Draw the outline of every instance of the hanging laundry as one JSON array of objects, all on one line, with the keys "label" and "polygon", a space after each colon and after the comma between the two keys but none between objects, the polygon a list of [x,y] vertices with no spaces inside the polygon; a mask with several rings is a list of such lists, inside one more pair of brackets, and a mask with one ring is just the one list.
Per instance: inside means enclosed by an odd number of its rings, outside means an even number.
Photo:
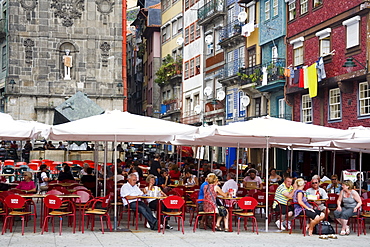
[{"label": "hanging laundry", "polygon": [[300,73],[300,69],[295,69],[294,72],[294,78],[293,76],[294,80],[293,83],[296,84],[300,83],[299,82]]},{"label": "hanging laundry", "polygon": [[267,71],[267,67],[263,67],[262,69],[263,75],[262,82],[262,86],[267,85],[267,78],[268,74]]},{"label": "hanging laundry", "polygon": [[304,72],[304,88],[307,89],[308,87],[308,75],[307,71],[308,72],[307,70],[308,66],[303,66],[302,68]]},{"label": "hanging laundry", "polygon": [[289,69],[290,71],[290,77],[293,78],[294,78],[294,69],[290,67]]},{"label": "hanging laundry", "polygon": [[284,71],[284,76],[286,77],[290,77],[290,72],[289,68],[285,68]]},{"label": "hanging laundry", "polygon": [[254,22],[250,22],[242,26],[241,35],[245,37],[249,37],[254,30]]},{"label": "hanging laundry", "polygon": [[302,69],[300,69],[299,80],[299,84],[297,85],[301,88],[304,88],[304,70]]},{"label": "hanging laundry", "polygon": [[317,74],[316,63],[315,63],[310,66],[309,66],[307,70],[308,70],[308,86],[309,94],[310,98],[316,97],[317,95],[318,82],[317,78]]},{"label": "hanging laundry", "polygon": [[316,63],[317,72],[318,82],[321,82],[321,80],[326,78],[326,74],[324,66],[323,58],[321,56],[318,61]]}]

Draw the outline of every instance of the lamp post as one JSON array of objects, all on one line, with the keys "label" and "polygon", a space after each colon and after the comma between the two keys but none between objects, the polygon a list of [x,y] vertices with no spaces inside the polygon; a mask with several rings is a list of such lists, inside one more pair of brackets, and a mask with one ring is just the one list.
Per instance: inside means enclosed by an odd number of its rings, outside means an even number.
[{"label": "lamp post", "polygon": [[353,67],[357,67],[357,64],[353,61],[355,61],[359,64],[366,70],[366,75],[368,72],[368,61],[366,61],[366,65],[365,65],[360,62],[355,58],[352,56],[351,56],[347,58],[345,63],[344,63],[342,67],[346,67],[348,72],[351,72],[351,70]]},{"label": "lamp post", "polygon": [[15,79],[11,79],[9,82],[9,85],[11,85],[12,92],[14,88],[14,85],[17,83],[13,80]]}]

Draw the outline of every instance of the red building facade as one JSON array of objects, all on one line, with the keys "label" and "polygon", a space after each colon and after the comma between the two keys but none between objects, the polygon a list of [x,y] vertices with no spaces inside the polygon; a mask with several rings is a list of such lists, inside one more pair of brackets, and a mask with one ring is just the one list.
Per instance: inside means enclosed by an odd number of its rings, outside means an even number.
[{"label": "red building facade", "polygon": [[[370,88],[368,84],[368,62],[369,56],[367,36],[369,32],[369,19],[370,1],[358,0],[337,1],[333,0],[290,0],[287,4],[287,64],[295,68],[303,66],[310,66],[322,56],[327,77],[317,84],[317,96],[310,98],[307,90],[288,80],[286,86],[286,98],[293,108],[293,120],[344,129],[354,126],[370,126]],[[355,63],[356,67],[343,67],[348,58]]]}]

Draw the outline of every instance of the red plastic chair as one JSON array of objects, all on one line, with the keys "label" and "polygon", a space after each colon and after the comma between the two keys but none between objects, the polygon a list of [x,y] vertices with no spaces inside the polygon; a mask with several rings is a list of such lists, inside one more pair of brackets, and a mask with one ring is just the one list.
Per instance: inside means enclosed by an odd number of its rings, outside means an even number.
[{"label": "red plastic chair", "polygon": [[24,235],[24,222],[27,216],[33,215],[34,219],[34,234],[36,231],[36,209],[35,205],[32,200],[26,202],[33,206],[33,212],[31,211],[18,211],[14,209],[20,209],[24,207],[26,203],[25,199],[18,195],[12,194],[11,194],[4,198],[5,208],[5,217],[3,225],[2,234],[3,235],[6,231],[7,221],[11,219],[10,226],[10,232],[12,232],[12,228],[14,219],[14,217],[21,217],[22,225],[22,235]]},{"label": "red plastic chair", "polygon": [[75,199],[75,206],[79,213],[79,218],[78,216],[79,222],[79,231],[81,228],[81,222],[82,214],[83,210],[86,205],[93,197],[91,193],[87,190],[76,190],[73,194],[79,195],[80,197]]},{"label": "red plastic chair", "polygon": [[246,219],[251,218],[252,220],[252,225],[253,233],[255,228],[258,235],[258,226],[254,211],[256,207],[258,204],[257,200],[251,197],[244,197],[238,201],[238,206],[244,211],[240,212],[236,212],[233,214],[238,216],[238,235],[240,232],[240,219],[243,218],[244,218],[244,227],[247,231],[246,224]]},{"label": "red plastic chair", "polygon": [[[86,204],[83,211],[82,220],[82,233],[84,233],[84,219],[86,215],[91,221],[91,229],[93,232],[94,225],[95,219],[94,221],[95,216],[99,216],[100,218],[101,226],[102,230],[102,234],[104,234],[104,230],[103,217],[105,217],[106,218],[107,226],[110,230],[111,233],[112,231],[112,227],[110,219],[109,211],[111,199],[112,199],[113,193],[109,193],[106,197],[102,198],[95,198],[86,203]],[[96,208],[97,204],[101,204],[101,209]]]},{"label": "red plastic chair", "polygon": [[16,165],[14,166],[18,167],[25,166],[28,164],[25,162],[16,162]]},{"label": "red plastic chair", "polygon": [[39,167],[42,163],[42,161],[37,159],[34,159],[29,162],[30,163],[37,163]]},{"label": "red plastic chair", "polygon": [[5,166],[9,166],[7,165],[11,166],[14,166],[14,162],[15,164],[14,160],[5,160],[3,164]]},{"label": "red plastic chair", "polygon": [[29,163],[28,166],[31,170],[36,171],[38,170],[39,164],[37,163]]},{"label": "red plastic chair", "polygon": [[[213,223],[212,228],[213,226],[213,232],[215,232],[216,220],[217,215],[216,210],[216,208],[213,203],[207,200],[203,199],[199,199],[196,201],[197,209],[197,214],[195,222],[193,229],[193,231],[194,233],[197,227],[198,227],[198,223],[199,217],[206,216],[213,216]],[[208,203],[213,207],[213,211],[211,212],[209,212],[199,211],[199,202],[204,202]]]},{"label": "red plastic chair", "polygon": [[238,188],[238,190],[236,194],[237,197],[244,197],[248,194],[248,190],[244,188]]},{"label": "red plastic chair", "polygon": [[361,212],[362,221],[361,219],[362,230],[365,236],[366,234],[366,219],[370,218],[370,199],[367,199],[362,201],[362,214]]},{"label": "red plastic chair", "polygon": [[[339,196],[340,195],[338,195],[334,193],[329,193],[328,195],[328,199],[325,203],[327,208],[331,211],[332,211],[336,210],[337,206],[337,200]],[[328,220],[328,215],[330,214],[327,214],[327,216],[326,220]],[[336,223],[336,228],[337,226],[337,221]]]},{"label": "red plastic chair", "polygon": [[266,205],[266,193],[261,191],[259,191],[253,195],[253,199],[254,197],[257,201],[258,203],[259,204],[255,207],[260,209],[260,215],[262,219],[262,209],[266,210],[265,209]]},{"label": "red plastic chair", "polygon": [[[166,222],[166,218],[168,217],[172,217],[181,218],[182,232],[184,235],[184,228],[185,206],[185,200],[182,198],[178,196],[170,196],[161,201],[161,203],[169,209],[171,209],[171,211],[169,212],[161,210],[159,220],[161,219],[161,216],[164,216],[164,222]],[[180,221],[178,221],[178,230],[180,230]],[[163,235],[165,231],[166,227],[163,227]],[[158,233],[160,230],[160,228],[158,228]]]},{"label": "red plastic chair", "polygon": [[[52,229],[53,233],[55,232],[54,225],[54,217],[59,217],[59,235],[61,235],[62,231],[63,216],[65,216],[72,217],[73,231],[73,233],[75,233],[76,221],[76,212],[74,204],[69,200],[63,200],[63,201],[55,195],[48,195],[48,196],[44,198],[44,202],[45,212],[47,212],[45,215],[44,221],[41,234],[48,231],[48,227],[47,224],[50,217],[52,220]],[[60,211],[64,209],[66,204],[68,205],[67,208],[68,211]]]}]

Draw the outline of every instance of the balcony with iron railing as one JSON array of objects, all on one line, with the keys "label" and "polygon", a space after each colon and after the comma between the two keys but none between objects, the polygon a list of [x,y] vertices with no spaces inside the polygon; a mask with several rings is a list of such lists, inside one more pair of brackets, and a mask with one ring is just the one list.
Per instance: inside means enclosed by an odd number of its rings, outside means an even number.
[{"label": "balcony with iron railing", "polygon": [[270,62],[263,64],[262,67],[266,69],[267,77],[266,83],[262,81],[264,80],[260,80],[258,83],[257,81],[256,89],[257,89],[262,92],[268,92],[280,90],[285,84],[285,74],[284,76],[285,68],[285,59],[283,58],[278,58],[274,59]]},{"label": "balcony with iron railing", "polygon": [[180,112],[180,103],[178,99],[174,99],[170,100],[164,100],[161,105],[161,114],[166,115],[171,114],[176,112]]},{"label": "balcony with iron railing", "polygon": [[197,13],[198,17],[198,22],[201,26],[210,22],[215,18],[221,15],[225,15],[223,0],[211,0],[204,5],[198,9]]},{"label": "balcony with iron railing", "polygon": [[227,46],[231,46],[239,44],[243,42],[245,42],[245,37],[241,36],[241,34],[242,24],[237,20],[236,20],[222,28],[222,29],[220,33],[220,40],[219,45],[223,48]]}]

